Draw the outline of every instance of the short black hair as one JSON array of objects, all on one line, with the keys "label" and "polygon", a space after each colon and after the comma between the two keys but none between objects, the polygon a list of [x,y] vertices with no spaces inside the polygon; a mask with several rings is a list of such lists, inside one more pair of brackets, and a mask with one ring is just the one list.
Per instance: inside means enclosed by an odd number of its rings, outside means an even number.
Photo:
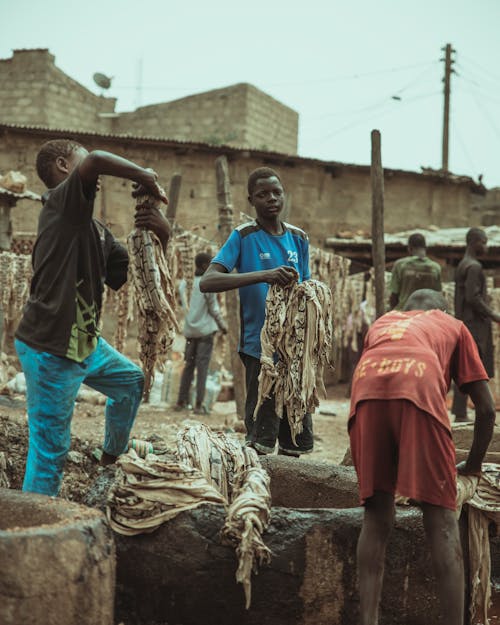
[{"label": "short black hair", "polygon": [[53,186],[52,169],[52,165],[58,157],[62,157],[67,158],[75,150],[83,146],[79,143],[71,139],[62,139],[58,140],[52,140],[47,142],[42,145],[37,155],[36,162],[36,167],[38,175],[47,187]]},{"label": "short black hair", "polygon": [[468,230],[466,237],[466,244],[470,244],[478,240],[483,240],[487,238],[486,232],[482,229],[477,227],[473,227]]},{"label": "short black hair", "polygon": [[211,263],[213,256],[205,252],[201,252],[196,255],[194,260],[196,268],[201,269],[205,266],[210,264],[210,261]]},{"label": "short black hair", "polygon": [[256,183],[258,179],[264,179],[268,178],[275,177],[281,182],[281,178],[277,172],[271,168],[267,167],[261,167],[252,171],[249,175],[247,185],[248,195],[251,196],[254,191]]},{"label": "short black hair", "polygon": [[403,309],[404,311],[415,310],[427,310],[438,309],[446,312],[447,308],[447,302],[441,292],[430,289],[420,289],[413,292],[409,297]]},{"label": "short black hair", "polygon": [[418,233],[413,233],[415,234],[410,235],[408,239],[408,247],[415,248],[426,248],[426,242],[425,238],[422,234]]}]

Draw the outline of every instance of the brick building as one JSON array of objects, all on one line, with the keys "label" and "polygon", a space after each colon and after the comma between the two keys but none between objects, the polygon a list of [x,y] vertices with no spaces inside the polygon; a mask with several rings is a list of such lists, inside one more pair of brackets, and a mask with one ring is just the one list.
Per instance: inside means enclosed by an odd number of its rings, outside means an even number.
[{"label": "brick building", "polygon": [[[44,191],[33,166],[40,145],[48,139],[71,136],[89,148],[110,150],[158,171],[162,183],[167,185],[172,174],[179,173],[183,176],[178,213],[178,221],[187,228],[197,227],[210,238],[216,236],[216,196],[214,160],[221,154],[228,155],[235,208],[249,213],[245,181],[249,172],[257,166],[268,165],[279,171],[287,190],[291,221],[307,230],[314,245],[322,246],[326,237],[344,231],[371,230],[371,192],[370,167],[296,156],[298,114],[251,85],[240,84],[125,113],[115,113],[115,100],[93,94],[56,67],[53,56],[46,50],[15,50],[11,59],[0,60],[0,173],[15,168],[28,176],[28,187],[37,192]],[[433,225],[440,227],[462,227],[481,224],[481,196],[486,190],[470,178],[450,176],[428,170],[422,173],[385,169],[385,225],[388,232]],[[117,237],[125,237],[132,225],[132,203],[127,182],[108,177],[96,204],[96,214],[111,225]],[[14,232],[35,232],[38,210],[37,205],[21,202],[13,213]]]},{"label": "brick building", "polygon": [[[313,245],[322,246],[326,237],[344,231],[369,231],[371,226],[371,196],[370,167],[323,161],[274,152],[154,138],[72,131],[70,135],[90,149],[108,150],[155,169],[166,187],[174,172],[183,175],[177,216],[180,223],[186,228],[197,228],[211,238],[216,236],[217,209],[215,175],[215,158],[224,153],[228,158],[235,211],[251,211],[247,201],[246,182],[249,172],[259,166],[266,165],[278,169],[287,190],[290,208],[290,220],[308,231]],[[385,169],[385,230],[393,232],[432,224],[439,227],[458,227],[482,223],[476,200],[485,190],[468,177],[453,177]],[[0,174],[12,168],[22,171],[28,178],[28,187],[35,192],[43,192],[43,186],[36,174],[34,162],[39,146],[46,140],[68,136],[68,131],[0,123]],[[107,176],[103,182],[103,189],[96,202],[96,215],[109,223],[118,237],[124,237],[131,229],[133,204],[129,194],[131,183]],[[13,214],[14,232],[32,232],[36,230],[38,209],[36,205],[20,202]]]},{"label": "brick building", "polygon": [[14,50],[12,58],[0,60],[0,121],[6,123],[40,125],[45,127],[139,136],[159,136],[178,140],[195,141],[272,150],[293,154],[297,153],[298,114],[294,111],[255,87],[244,83],[193,95],[173,101],[141,107],[131,112],[115,113],[116,99],[96,95],[62,72],[55,64],[55,57],[46,49],[29,50]]}]

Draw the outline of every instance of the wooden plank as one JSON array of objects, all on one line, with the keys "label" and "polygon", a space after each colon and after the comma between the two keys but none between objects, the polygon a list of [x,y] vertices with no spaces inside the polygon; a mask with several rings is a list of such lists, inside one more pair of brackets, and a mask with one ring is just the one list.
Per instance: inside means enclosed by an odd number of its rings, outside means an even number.
[{"label": "wooden plank", "polygon": [[372,195],[372,254],[375,277],[375,306],[377,318],[385,313],[385,299],[384,295],[385,285],[384,277],[385,265],[384,224],[384,181],[381,156],[381,136],[379,130],[372,130],[371,137],[371,173]]},{"label": "wooden plank", "polygon": [[[236,409],[238,416],[242,419],[244,418],[245,396],[245,382],[244,369],[238,351],[240,325],[239,312],[239,300],[238,289],[225,292],[227,314],[228,334]],[[221,237],[221,244],[225,242],[234,228],[233,209],[227,159],[224,155],[216,159],[216,176],[219,229]]]}]

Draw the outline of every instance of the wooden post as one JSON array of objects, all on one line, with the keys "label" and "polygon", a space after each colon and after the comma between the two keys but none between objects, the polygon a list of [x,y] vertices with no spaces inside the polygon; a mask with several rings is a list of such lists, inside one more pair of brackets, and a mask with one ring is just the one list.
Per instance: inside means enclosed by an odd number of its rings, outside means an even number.
[{"label": "wooden post", "polygon": [[9,251],[11,246],[12,233],[11,212],[11,208],[15,203],[10,198],[0,197],[0,251]]},{"label": "wooden post", "polygon": [[288,191],[285,193],[284,208],[282,215],[282,221],[287,222],[291,219],[290,218],[292,207],[292,193]]},{"label": "wooden post", "polygon": [[100,187],[99,191],[100,197],[100,221],[106,226],[108,221],[106,201],[106,180],[104,176],[100,176]]},{"label": "wooden post", "polygon": [[166,216],[169,220],[172,226],[175,222],[178,204],[179,200],[180,190],[182,179],[182,175],[178,174],[174,174],[171,179],[169,187],[168,196],[168,204],[166,210]]},{"label": "wooden post", "polygon": [[[239,297],[237,289],[225,292],[227,313],[228,335],[233,376],[233,382],[237,413],[240,418],[244,419],[245,394],[244,371],[238,352],[240,322],[239,317]],[[233,229],[233,210],[227,160],[225,156],[216,158],[216,176],[219,225],[222,243],[226,241]]]},{"label": "wooden post", "polygon": [[375,290],[376,318],[380,317],[385,311],[385,282],[384,278],[385,270],[384,222],[384,180],[381,157],[381,136],[379,130],[372,130],[371,135],[371,173],[372,195],[372,257],[375,275]]},{"label": "wooden post", "polygon": [[[6,252],[10,251],[12,234],[11,211],[12,206],[16,204],[10,198],[4,196],[0,198],[0,252]],[[4,328],[5,316],[4,312],[0,307],[0,351],[7,351],[10,347],[9,335],[12,334],[12,328],[8,326]]]}]

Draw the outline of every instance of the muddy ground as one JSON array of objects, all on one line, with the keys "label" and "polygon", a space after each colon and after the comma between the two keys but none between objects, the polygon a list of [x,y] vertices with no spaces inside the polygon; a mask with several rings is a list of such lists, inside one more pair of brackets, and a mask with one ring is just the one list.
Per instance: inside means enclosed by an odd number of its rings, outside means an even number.
[{"label": "muddy ground", "polygon": [[[102,445],[104,430],[104,406],[83,401],[76,403],[72,424],[72,443],[66,466],[60,495],[71,500],[82,502],[88,489],[100,469],[92,453]],[[211,413],[205,416],[198,416],[189,411],[176,412],[168,404],[150,405],[142,403],[132,433],[132,437],[152,441],[154,446],[175,449],[176,435],[180,428],[191,422],[203,422],[216,431],[222,430],[231,433],[242,441],[244,437],[244,424],[236,416],[234,401],[216,402]],[[328,389],[328,398],[322,402],[314,418],[315,438],[315,450],[305,458],[336,463],[341,461],[348,445],[347,424],[349,401],[346,395],[346,385],[337,385]],[[0,452],[6,453],[7,469],[6,474],[12,488],[21,488],[24,471],[27,442],[27,422],[24,395],[14,395],[10,397],[0,396]]]}]

